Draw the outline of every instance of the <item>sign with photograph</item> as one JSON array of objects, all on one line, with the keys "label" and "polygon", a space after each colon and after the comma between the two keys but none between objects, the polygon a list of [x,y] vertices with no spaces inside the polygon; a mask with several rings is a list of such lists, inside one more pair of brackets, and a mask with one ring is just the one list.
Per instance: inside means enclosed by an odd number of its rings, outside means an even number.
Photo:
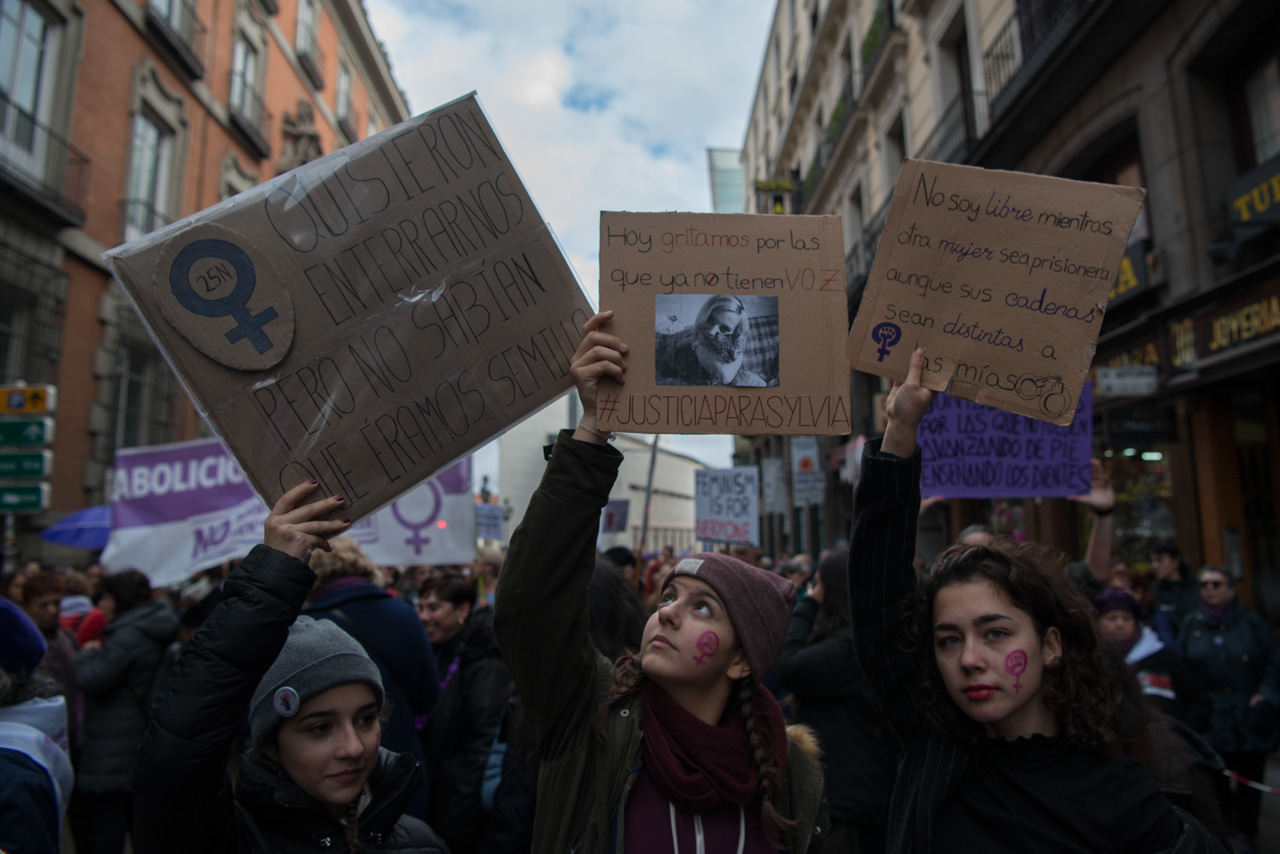
[{"label": "sign with photograph", "polygon": [[923,383],[928,388],[1060,425],[1071,423],[1092,357],[1125,244],[1145,198],[1144,189],[1072,181],[1059,178],[908,159],[900,173],[875,261],[848,341],[853,368],[893,379],[904,380],[913,349],[925,348]]},{"label": "sign with photograph", "polygon": [[103,256],[200,412],[233,451],[252,487],[269,504],[301,480],[318,479],[318,496],[346,496],[340,515],[363,519],[551,401],[570,387],[569,365],[591,308],[473,94],[298,168]]},{"label": "sign with photograph", "polygon": [[625,532],[627,528],[629,509],[629,499],[613,499],[608,501],[602,515],[602,531],[608,533]]},{"label": "sign with photograph", "polygon": [[1070,425],[1059,426],[940,393],[919,428],[918,440],[922,455],[921,494],[949,498],[996,498],[1062,497],[1087,493],[1091,487],[1092,387],[1086,382]]},{"label": "sign with photograph", "polygon": [[754,465],[724,469],[700,469],[695,472],[696,487],[695,508],[696,539],[711,542],[722,542],[759,546],[760,542],[759,521],[759,470]]},{"label": "sign with photograph", "polygon": [[[261,541],[268,508],[251,488],[243,470],[215,438],[188,442],[117,450],[111,490],[112,529],[100,562],[109,570],[134,568],[146,573],[155,587],[181,582],[198,571],[243,556]],[[377,565],[449,564],[470,562],[476,553],[476,525],[469,456],[352,527],[346,534],[357,541]]]},{"label": "sign with photograph", "polygon": [[616,310],[606,330],[628,343],[626,383],[601,379],[598,409],[600,429],[648,433],[697,433],[826,435],[845,434],[851,430],[848,364],[845,349],[847,322],[843,251],[839,217],[604,212],[601,216],[600,288],[602,308]]}]

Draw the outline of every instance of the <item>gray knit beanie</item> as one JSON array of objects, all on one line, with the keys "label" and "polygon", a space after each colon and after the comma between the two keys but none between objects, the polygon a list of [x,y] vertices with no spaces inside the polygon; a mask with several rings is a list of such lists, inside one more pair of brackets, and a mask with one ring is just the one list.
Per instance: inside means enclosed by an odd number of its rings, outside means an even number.
[{"label": "gray knit beanie", "polygon": [[385,699],[380,672],[359,643],[331,621],[299,616],[290,629],[284,647],[257,687],[251,701],[249,719],[253,747],[261,746],[274,731],[282,719],[296,715],[302,704],[333,687],[353,682],[365,682],[373,688],[380,710]]}]

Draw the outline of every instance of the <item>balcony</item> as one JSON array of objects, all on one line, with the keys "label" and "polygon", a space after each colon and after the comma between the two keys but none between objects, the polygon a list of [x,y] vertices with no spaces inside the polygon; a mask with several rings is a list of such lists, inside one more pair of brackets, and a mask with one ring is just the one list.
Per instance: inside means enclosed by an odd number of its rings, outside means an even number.
[{"label": "balcony", "polygon": [[905,56],[907,39],[898,22],[892,0],[887,0],[878,7],[860,48],[860,60],[862,65],[863,97],[867,100],[877,100],[883,91],[896,77],[896,65]]},{"label": "balcony", "polygon": [[316,90],[322,90],[324,86],[324,77],[323,70],[325,57],[318,45],[318,39],[314,26],[309,26],[299,33],[299,39],[296,48],[298,62]]},{"label": "balcony", "polygon": [[972,106],[982,93],[964,92],[957,96],[943,113],[928,136],[918,147],[917,159],[946,162],[963,162],[971,149],[974,139],[974,123]]},{"label": "balcony", "polygon": [[989,168],[1013,167],[1056,123],[1114,61],[1133,45],[1135,39],[1170,4],[1170,0],[1018,0],[1013,12],[983,55],[983,70],[989,102],[990,128],[974,146],[968,161]]},{"label": "balcony", "polygon": [[270,139],[272,115],[265,107],[262,96],[252,81],[246,79],[243,72],[233,71],[231,78],[231,85],[229,102],[231,123],[254,151],[260,159],[270,158],[271,153]]},{"label": "balcony", "polygon": [[153,201],[149,199],[126,199],[121,202],[122,242],[129,242],[169,224],[170,219],[156,208]]},{"label": "balcony", "polygon": [[853,118],[863,112],[858,109],[851,79],[846,79],[843,91],[832,112],[829,124],[806,174],[804,183],[796,207],[797,212],[804,211],[815,197],[815,191],[827,169],[840,147],[841,140],[847,128],[854,124]]},{"label": "balcony", "polygon": [[192,79],[201,79],[204,74],[203,56],[207,27],[197,14],[194,0],[149,0],[146,15],[148,29],[157,36],[165,48]]},{"label": "balcony", "polygon": [[819,95],[827,64],[838,51],[837,46],[843,32],[844,9],[847,0],[831,0],[824,11],[821,20],[815,21],[810,43],[799,74],[793,73],[788,81],[787,112],[782,124],[782,132],[770,159],[770,164],[781,164],[792,160],[796,148],[803,137],[803,122],[799,118],[808,115],[814,108]]},{"label": "balcony", "polygon": [[84,204],[89,178],[89,158],[72,146],[63,138],[0,92],[0,183],[20,198],[42,210],[62,226],[82,226],[85,218]]}]

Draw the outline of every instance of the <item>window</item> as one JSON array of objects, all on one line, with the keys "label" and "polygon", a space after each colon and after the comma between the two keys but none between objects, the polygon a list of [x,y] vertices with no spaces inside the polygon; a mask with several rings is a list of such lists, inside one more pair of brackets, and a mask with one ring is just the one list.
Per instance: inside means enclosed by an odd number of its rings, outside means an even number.
[{"label": "window", "polygon": [[379,122],[371,109],[367,117],[365,137],[373,136],[380,132]]},{"label": "window", "polygon": [[307,53],[312,47],[315,39],[314,28],[314,9],[313,0],[301,0],[298,7],[298,17],[295,44],[296,51],[300,53]]},{"label": "window", "polygon": [[166,442],[172,438],[171,412],[173,391],[172,376],[155,351],[140,343],[127,341],[119,347],[116,432],[115,447],[132,447]]},{"label": "window", "polygon": [[236,40],[233,51],[233,65],[230,104],[231,108],[247,118],[254,124],[259,124],[255,119],[261,112],[260,101],[257,90],[258,70],[258,52],[241,34]]},{"label": "window", "polygon": [[1265,63],[1247,78],[1244,85],[1246,106],[1248,113],[1256,164],[1261,164],[1280,154],[1280,61],[1273,58]]},{"label": "window", "polygon": [[21,304],[8,293],[0,290],[0,343],[0,372],[0,381],[10,383],[23,378],[22,349],[20,345],[25,339],[26,315]]},{"label": "window", "polygon": [[345,62],[340,62],[338,71],[336,97],[336,114],[339,120],[351,118],[351,77],[350,72]]},{"label": "window", "polygon": [[144,111],[135,114],[134,119],[130,174],[125,202],[124,241],[133,240],[168,223],[167,214],[168,179],[172,154],[172,135],[166,132],[155,118]]},{"label": "window", "polygon": [[47,109],[47,75],[53,49],[53,31],[48,22],[33,5],[23,0],[4,0],[0,6],[0,141],[4,160],[15,164],[36,175],[41,173],[42,146],[39,145],[37,123],[44,120]]}]

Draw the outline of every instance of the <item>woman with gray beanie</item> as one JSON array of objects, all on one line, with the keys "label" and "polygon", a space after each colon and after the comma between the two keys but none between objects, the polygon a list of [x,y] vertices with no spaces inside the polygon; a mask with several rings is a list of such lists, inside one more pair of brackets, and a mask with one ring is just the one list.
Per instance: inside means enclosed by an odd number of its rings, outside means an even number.
[{"label": "woman with gray beanie", "polygon": [[[133,771],[136,852],[283,852],[325,850],[356,852],[448,852],[437,836],[422,821],[402,814],[421,777],[422,770],[413,758],[380,748],[384,691],[379,670],[356,641],[331,622],[297,616],[316,578],[308,563],[311,552],[348,527],[349,520],[321,521],[345,502],[340,496],[298,506],[317,486],[314,480],[294,488],[280,499],[265,522],[264,544],[254,548],[224,583],[225,598],[202,624],[162,688]],[[232,743],[247,712],[253,748],[244,756],[234,791],[225,770]]]}]

